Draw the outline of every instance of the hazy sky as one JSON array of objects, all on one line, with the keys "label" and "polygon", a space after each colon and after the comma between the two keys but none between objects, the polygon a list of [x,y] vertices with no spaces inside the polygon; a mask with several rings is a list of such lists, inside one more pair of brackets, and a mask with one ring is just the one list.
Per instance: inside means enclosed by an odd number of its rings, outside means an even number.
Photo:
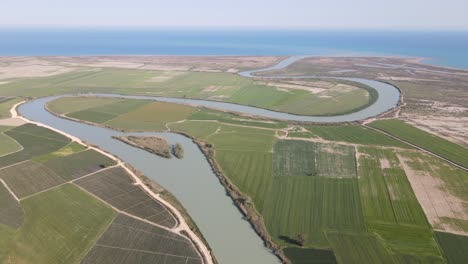
[{"label": "hazy sky", "polygon": [[15,26],[137,26],[164,27],[235,27],[276,28],[351,29],[441,29],[468,30],[468,0],[237,0],[233,1],[219,0],[60,0],[0,0],[0,26],[6,27]]}]

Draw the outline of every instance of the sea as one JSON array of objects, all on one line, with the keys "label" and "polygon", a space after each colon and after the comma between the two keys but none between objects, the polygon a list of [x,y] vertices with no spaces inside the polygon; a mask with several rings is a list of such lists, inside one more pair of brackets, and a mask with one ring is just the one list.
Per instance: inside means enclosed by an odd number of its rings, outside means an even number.
[{"label": "sea", "polygon": [[424,63],[443,66],[468,69],[468,31],[451,32],[433,31],[368,31],[308,30],[212,29],[182,29],[116,28],[0,28],[0,56],[56,56],[111,55],[306,55],[329,56],[373,56],[378,55],[391,56],[424,57]]}]

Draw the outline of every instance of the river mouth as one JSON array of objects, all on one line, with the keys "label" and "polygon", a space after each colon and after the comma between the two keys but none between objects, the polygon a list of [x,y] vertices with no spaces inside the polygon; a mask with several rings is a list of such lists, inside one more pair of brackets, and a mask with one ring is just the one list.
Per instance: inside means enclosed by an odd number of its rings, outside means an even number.
[{"label": "river mouth", "polygon": [[[48,112],[45,108],[46,104],[53,100],[71,95],[59,95],[31,100],[19,107],[19,113],[26,118],[49,126],[67,133],[102,149],[120,158],[133,166],[177,197],[197,225],[208,242],[219,262],[224,264],[245,263],[255,263],[262,264],[279,263],[278,259],[271,251],[264,247],[263,242],[250,225],[243,217],[212,170],[205,156],[191,139],[174,133],[157,133],[153,132],[137,133],[126,133],[82,123],[58,117]],[[377,101],[369,107],[350,114],[335,116],[302,116],[272,111],[255,107],[222,102],[180,98],[106,94],[95,93],[90,95],[97,96],[151,100],[194,105],[274,119],[293,121],[329,123],[351,122],[365,119],[379,115],[397,106],[400,99],[400,92],[394,87],[385,83],[363,79],[345,78],[371,86],[379,93]],[[164,159],[137,148],[127,145],[111,137],[125,135],[153,135],[166,138],[170,144],[182,143],[185,153],[184,159]],[[290,59],[280,67],[285,67],[294,61]],[[301,76],[301,78],[317,78],[317,76]]]}]

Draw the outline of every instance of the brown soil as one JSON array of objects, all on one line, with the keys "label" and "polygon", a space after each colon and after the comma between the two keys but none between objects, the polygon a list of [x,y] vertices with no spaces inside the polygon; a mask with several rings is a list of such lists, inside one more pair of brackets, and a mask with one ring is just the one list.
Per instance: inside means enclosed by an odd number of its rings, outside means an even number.
[{"label": "brown soil", "polygon": [[130,145],[143,149],[149,152],[165,158],[171,158],[171,149],[169,144],[166,139],[154,136],[122,136],[118,137],[113,137],[119,140]]},{"label": "brown soil", "polygon": [[397,154],[401,164],[407,176],[413,190],[427,217],[432,226],[451,232],[460,233],[468,236],[468,232],[467,232],[456,226],[449,224],[444,221],[444,218],[450,218],[468,220],[468,214],[465,210],[465,202],[461,199],[455,196],[448,191],[443,181],[428,172],[424,171],[415,170],[408,164],[408,160]]}]

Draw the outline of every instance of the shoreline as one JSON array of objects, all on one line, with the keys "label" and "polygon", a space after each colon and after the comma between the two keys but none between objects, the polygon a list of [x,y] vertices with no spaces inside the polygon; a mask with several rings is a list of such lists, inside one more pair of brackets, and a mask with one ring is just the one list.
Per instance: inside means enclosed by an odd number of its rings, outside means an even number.
[{"label": "shoreline", "polygon": [[35,121],[30,120],[22,116],[17,110],[20,105],[28,101],[23,101],[16,104],[9,110],[12,115],[12,118],[17,118],[29,123],[46,128],[63,135],[67,137],[81,145],[85,146],[117,162],[116,165],[121,167],[130,175],[133,180],[135,185],[140,186],[147,195],[159,202],[166,207],[175,218],[178,223],[177,227],[170,230],[173,232],[186,237],[190,240],[196,249],[204,264],[213,264],[217,263],[209,248],[191,229],[185,220],[182,213],[174,206],[167,201],[163,199],[159,193],[154,193],[149,186],[148,187],[138,175],[135,172],[131,170],[127,164],[118,157],[99,148],[63,131]]}]

